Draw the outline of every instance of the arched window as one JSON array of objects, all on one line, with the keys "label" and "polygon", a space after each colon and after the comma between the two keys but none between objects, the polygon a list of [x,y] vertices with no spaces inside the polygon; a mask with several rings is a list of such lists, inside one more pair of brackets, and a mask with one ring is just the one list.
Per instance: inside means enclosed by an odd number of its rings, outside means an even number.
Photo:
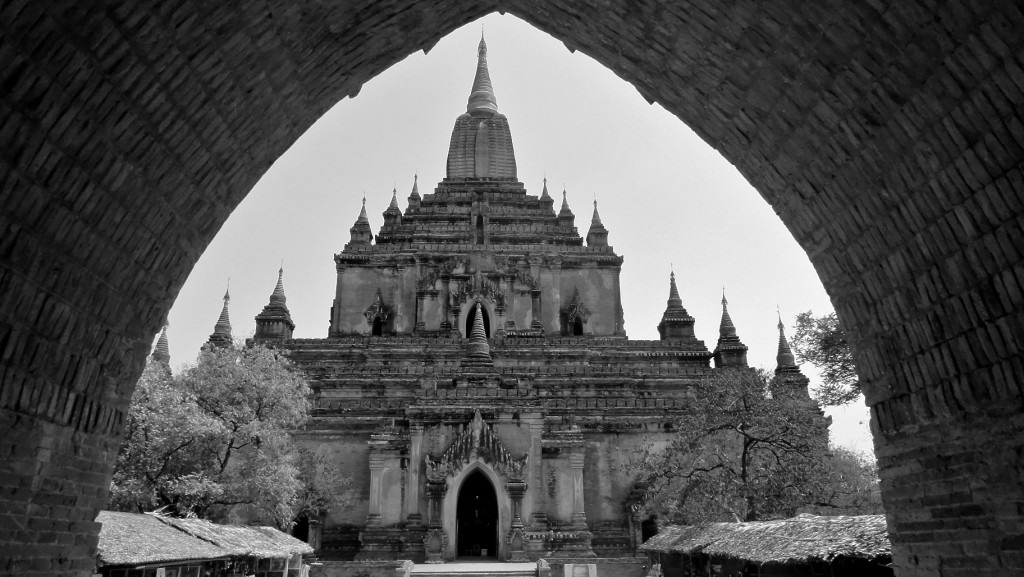
[{"label": "arched window", "polygon": [[484,220],[482,215],[478,215],[476,222],[476,244],[480,245],[484,244]]}]

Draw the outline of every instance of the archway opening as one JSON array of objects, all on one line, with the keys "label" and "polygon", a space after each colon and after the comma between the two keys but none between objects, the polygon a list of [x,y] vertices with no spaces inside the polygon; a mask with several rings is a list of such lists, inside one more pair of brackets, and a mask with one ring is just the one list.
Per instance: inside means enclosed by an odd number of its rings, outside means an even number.
[{"label": "archway opening", "polygon": [[308,542],[309,534],[309,527],[310,525],[308,516],[304,514],[298,517],[294,520],[294,524],[292,528],[292,536],[301,541]]},{"label": "archway opening", "polygon": [[485,308],[482,306],[478,308],[474,305],[471,309],[471,311],[466,320],[465,331],[466,338],[468,338],[472,330],[472,329],[478,309],[482,317],[484,331],[486,338],[490,339],[491,335],[491,331],[489,323],[489,316]]},{"label": "archway opening", "polygon": [[372,336],[383,336],[383,323],[379,316],[374,319],[372,330]]},{"label": "archway opening", "polygon": [[457,555],[461,557],[497,557],[497,550],[498,515],[497,496],[493,485],[482,472],[478,470],[470,474],[463,483],[460,489],[456,508]]},{"label": "archway opening", "polygon": [[484,239],[484,220],[482,215],[478,215],[476,221],[476,244],[481,245],[485,244]]},{"label": "archway opening", "polygon": [[584,334],[583,329],[583,323],[581,318],[577,317],[573,322],[571,327],[572,335],[575,336],[580,336]]}]

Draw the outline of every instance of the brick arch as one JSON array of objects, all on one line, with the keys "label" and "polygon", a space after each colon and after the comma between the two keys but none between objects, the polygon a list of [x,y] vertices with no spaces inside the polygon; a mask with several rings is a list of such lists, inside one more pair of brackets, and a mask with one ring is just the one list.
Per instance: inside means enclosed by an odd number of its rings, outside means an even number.
[{"label": "brick arch", "polygon": [[168,3],[155,10],[127,2],[96,9],[84,2],[0,2],[0,365],[0,451],[7,469],[0,479],[0,558],[10,558],[15,573],[88,575],[95,544],[94,512],[102,505],[128,398],[154,335],[193,264],[231,211],[274,160],[326,109],[411,51],[428,48],[453,29],[495,9],[508,11],[599,61],[685,122],[733,163],[773,207],[812,260],[854,342],[867,396],[900,575],[934,574],[942,567],[1018,568],[1024,546],[1021,384],[1024,380],[1022,293],[1024,114],[1024,15],[1012,3],[951,0],[933,8],[926,3],[703,1],[608,2],[519,0],[445,2],[437,9],[409,0],[327,3],[299,1],[265,3],[248,12],[230,3]]}]

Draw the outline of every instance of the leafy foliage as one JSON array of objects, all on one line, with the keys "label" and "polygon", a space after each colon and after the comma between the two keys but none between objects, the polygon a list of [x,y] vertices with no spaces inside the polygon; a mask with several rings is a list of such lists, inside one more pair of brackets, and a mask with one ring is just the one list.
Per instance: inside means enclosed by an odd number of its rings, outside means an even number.
[{"label": "leafy foliage", "polygon": [[839,406],[856,400],[860,394],[856,367],[845,335],[834,312],[816,318],[811,310],[797,315],[795,329],[791,344],[798,361],[811,363],[819,370],[822,382],[816,392],[816,397],[823,406]]},{"label": "leafy foliage", "polygon": [[824,475],[816,481],[815,500],[807,505],[806,511],[824,515],[837,514],[850,514],[857,515],[883,513],[880,491],[880,484],[876,464],[873,458],[842,447],[833,447],[824,462]]},{"label": "leafy foliage", "polygon": [[633,463],[642,473],[641,482],[648,487],[648,510],[676,522],[689,524],[712,521],[759,520],[788,517],[814,506],[832,511],[852,512],[853,497],[844,502],[850,492],[862,491],[863,487],[847,487],[865,479],[836,469],[827,446],[827,422],[816,404],[800,391],[790,390],[767,372],[750,370],[722,371],[708,378],[694,391],[692,412],[674,423],[671,438],[659,445],[651,444]]},{"label": "leafy foliage", "polygon": [[331,487],[309,487],[308,483],[322,482],[322,477],[303,480],[301,454],[295,447],[288,431],[300,427],[308,419],[310,390],[305,380],[278,351],[260,346],[232,348],[209,348],[202,350],[197,364],[176,377],[156,362],[148,365],[135,390],[125,429],[125,437],[113,474],[110,505],[114,509],[146,511],[164,507],[181,516],[195,515],[218,521],[239,507],[252,507],[265,519],[287,528],[302,507],[304,493],[329,491]]},{"label": "leafy foliage", "polygon": [[298,451],[299,457],[299,477],[302,482],[302,488],[298,494],[297,507],[298,514],[313,519],[320,518],[330,511],[343,509],[348,506],[351,500],[348,492],[352,479],[343,475],[333,461],[325,453],[300,447]]}]

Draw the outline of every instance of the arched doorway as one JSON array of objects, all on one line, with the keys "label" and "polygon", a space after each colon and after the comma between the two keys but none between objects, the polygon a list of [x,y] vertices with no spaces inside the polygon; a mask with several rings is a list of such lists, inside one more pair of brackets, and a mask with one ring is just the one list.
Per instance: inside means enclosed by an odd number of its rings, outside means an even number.
[{"label": "arched doorway", "polygon": [[373,322],[372,331],[372,336],[383,336],[383,324],[380,317],[376,317]]},{"label": "arched doorway", "polygon": [[485,336],[489,339],[491,335],[489,320],[489,316],[485,307],[484,306],[476,307],[474,304],[470,309],[470,313],[466,315],[465,334],[468,339],[472,329],[478,309],[482,317]]},{"label": "arched doorway", "polygon": [[460,557],[496,557],[498,553],[498,510],[497,497],[494,487],[484,474],[478,470],[470,474],[465,480],[460,488],[456,510],[456,520],[457,544],[456,555]]},{"label": "arched doorway", "polygon": [[571,329],[573,336],[580,336],[584,334],[583,327],[583,323],[582,318],[578,317],[573,321]]}]

